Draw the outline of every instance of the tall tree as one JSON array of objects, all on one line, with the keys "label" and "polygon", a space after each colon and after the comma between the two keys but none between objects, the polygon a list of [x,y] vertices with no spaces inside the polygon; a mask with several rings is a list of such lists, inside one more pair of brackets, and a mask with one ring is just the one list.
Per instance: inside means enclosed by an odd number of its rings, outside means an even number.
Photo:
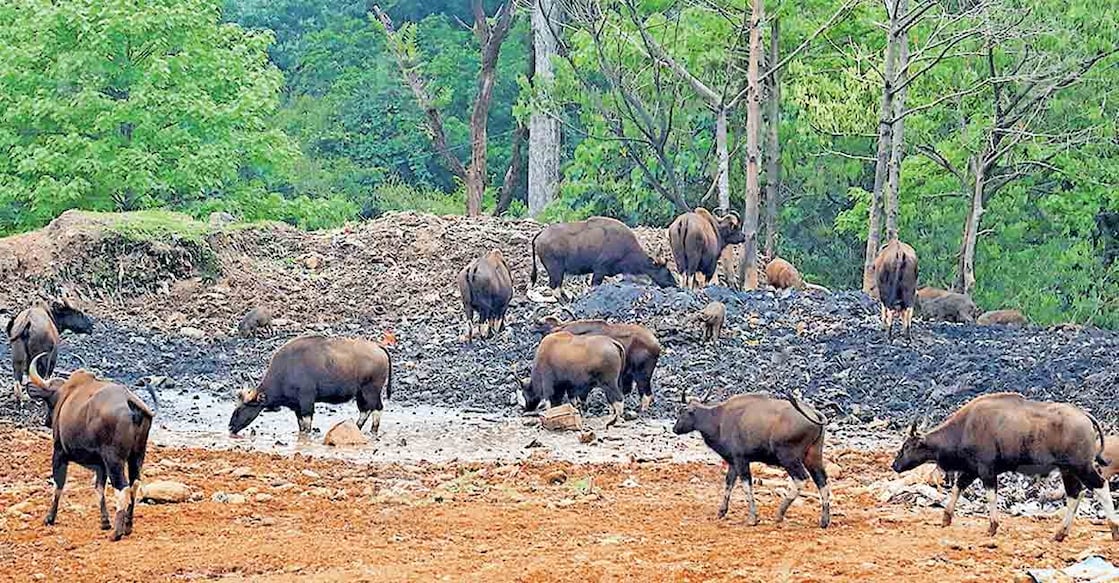
[{"label": "tall tree", "polygon": [[759,173],[761,113],[760,102],[761,89],[760,85],[759,66],[762,58],[761,33],[760,27],[764,16],[764,0],[751,0],[749,36],[749,52],[747,76],[747,110],[746,133],[747,148],[746,177],[746,193],[743,216],[744,248],[739,267],[739,282],[742,289],[752,290],[757,288],[758,283],[757,260],[757,243],[758,207],[760,194]]},{"label": "tall tree", "polygon": [[[770,259],[776,257],[777,251],[778,217],[780,205],[780,159],[781,155],[779,137],[780,109],[780,71],[775,71],[766,78],[766,134],[767,138],[765,151],[766,161],[766,172],[765,255]],[[779,19],[775,17],[771,22],[767,63],[770,68],[779,61]]]},{"label": "tall tree", "polygon": [[557,42],[553,30],[559,30],[558,23],[562,22],[562,3],[558,0],[533,0],[531,10],[531,23],[533,43],[533,73],[531,78],[534,104],[529,123],[528,172],[528,214],[535,218],[555,197],[560,179],[560,122],[557,118],[552,97],[554,86],[554,60],[557,56]]},{"label": "tall tree", "polygon": [[474,18],[473,31],[481,52],[476,94],[470,120],[470,164],[465,166],[448,146],[442,116],[431,97],[425,79],[420,75],[416,61],[417,50],[414,44],[414,27],[407,23],[398,34],[387,13],[374,5],[374,10],[389,40],[388,46],[396,58],[402,74],[424,112],[434,144],[452,172],[464,182],[467,197],[465,213],[469,216],[479,216],[486,185],[487,131],[489,112],[495,80],[495,69],[503,43],[512,25],[515,11],[510,3],[501,3],[492,24],[487,16],[481,0],[472,0]]}]

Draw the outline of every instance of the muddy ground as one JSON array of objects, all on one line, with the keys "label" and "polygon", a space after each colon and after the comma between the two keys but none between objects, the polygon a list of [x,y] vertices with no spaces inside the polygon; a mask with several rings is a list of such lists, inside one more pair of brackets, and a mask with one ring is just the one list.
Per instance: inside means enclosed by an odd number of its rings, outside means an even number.
[{"label": "muddy ground", "polygon": [[[888,458],[882,454],[853,451],[832,452],[842,470],[833,470],[833,524],[826,530],[818,529],[818,500],[810,494],[794,504],[784,525],[772,521],[785,479],[772,471],[755,472],[761,523],[746,527],[743,495],[737,489],[727,520],[714,518],[722,481],[721,467],[708,463],[637,462],[605,464],[575,464],[540,458],[519,463],[367,464],[267,454],[156,447],[149,453],[148,480],[179,480],[193,488],[196,502],[138,506],[133,536],[114,544],[97,527],[96,508],[87,470],[73,469],[56,527],[40,524],[50,497],[42,469],[49,464],[43,435],[4,427],[0,437],[9,446],[0,451],[0,506],[10,510],[0,515],[0,567],[7,580],[220,580],[289,581],[385,580],[552,581],[619,580],[654,581],[848,581],[853,580],[1010,581],[1028,567],[1063,566],[1089,554],[1115,554],[1104,524],[1080,518],[1067,542],[1058,545],[1047,540],[1058,519],[1004,517],[1000,534],[987,538],[984,519],[962,516],[952,527],[940,528],[938,511],[879,505],[867,486],[884,476]],[[243,494],[244,503],[219,502],[216,493]]]},{"label": "muddy ground", "polygon": [[[59,368],[85,367],[134,387],[156,378],[159,404],[149,476],[189,483],[201,500],[174,506],[143,506],[134,538],[111,546],[98,531],[85,471],[71,471],[69,502],[56,529],[38,525],[48,499],[49,451],[40,404],[14,404],[6,380],[0,389],[0,543],[0,570],[16,579],[102,579],[118,571],[128,580],[180,578],[312,579],[685,580],[1006,580],[1026,566],[1061,566],[1092,549],[1116,558],[1092,503],[1083,506],[1071,543],[1048,543],[1061,502],[1051,494],[1057,483],[1006,476],[1000,482],[1005,531],[991,543],[984,535],[982,492],[973,485],[951,530],[937,529],[943,485],[899,481],[887,469],[901,431],[914,418],[939,419],[976,395],[1003,390],[1080,404],[1112,429],[1119,420],[1119,333],[1072,326],[1014,329],[918,321],[912,340],[888,340],[878,327],[876,304],[861,292],[739,292],[715,285],[700,292],[664,290],[623,278],[591,290],[576,281],[574,315],[645,324],[656,331],[665,350],[654,378],[654,409],[618,428],[603,431],[601,396],[589,404],[594,442],[581,444],[574,433],[543,432],[510,402],[515,374],[525,374],[538,340],[535,319],[556,310],[545,288],[529,286],[527,248],[536,223],[399,214],[329,233],[303,233],[278,226],[208,234],[204,244],[120,242],[81,214],[68,213],[45,230],[0,242],[0,324],[33,294],[24,279],[35,277],[48,292],[64,286],[80,295],[97,320],[93,335],[65,335]],[[835,524],[825,533],[813,527],[816,509],[808,499],[794,507],[791,523],[777,527],[771,521],[783,476],[762,474],[762,525],[746,530],[740,508],[724,523],[713,519],[722,477],[714,456],[696,436],[678,437],[669,431],[682,394],[718,399],[752,390],[796,391],[830,416],[828,457],[839,464]],[[309,333],[394,337],[394,397],[387,405],[381,434],[369,447],[339,451],[319,445],[324,430],[354,413],[353,405],[318,406],[312,441],[298,442],[290,412],[264,413],[239,440],[224,431],[238,390],[260,380],[270,354],[290,338]],[[504,249],[518,283],[507,330],[498,338],[466,344],[453,279],[462,264],[493,246]],[[719,344],[704,344],[686,317],[713,299],[728,304],[728,325]],[[250,339],[231,335],[239,316],[257,305],[271,308],[279,321]],[[664,255],[663,233],[646,229],[638,235],[653,255]],[[211,502],[214,493],[250,490],[244,506]],[[539,475],[560,465],[569,473],[565,485],[542,486]],[[229,467],[252,467],[252,478],[230,478]],[[7,345],[0,343],[0,362],[10,362]]]}]

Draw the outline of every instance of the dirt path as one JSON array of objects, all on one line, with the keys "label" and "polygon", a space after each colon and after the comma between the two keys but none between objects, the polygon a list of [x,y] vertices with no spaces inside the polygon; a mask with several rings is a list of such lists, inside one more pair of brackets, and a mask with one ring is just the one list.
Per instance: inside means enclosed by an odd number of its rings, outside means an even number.
[{"label": "dirt path", "polygon": [[[655,462],[582,465],[538,459],[515,464],[473,463],[408,465],[360,463],[256,453],[155,447],[149,453],[147,481],[176,480],[190,485],[200,500],[177,505],[139,505],[134,535],[114,544],[99,530],[89,472],[73,467],[57,526],[47,529],[40,522],[49,500],[49,439],[44,433],[0,427],[0,578],[7,580],[180,580],[213,579],[268,581],[402,580],[553,581],[626,580],[847,581],[851,580],[1008,581],[1027,567],[1062,566],[1091,550],[1112,558],[1119,556],[1119,544],[1109,541],[1105,526],[1080,517],[1069,540],[1060,545],[1048,541],[1057,520],[1003,517],[1002,532],[992,540],[985,536],[985,519],[961,516],[950,529],[939,528],[939,511],[878,506],[865,485],[888,474],[888,453],[833,452],[842,469],[834,482],[833,524],[828,530],[817,529],[818,508],[815,496],[804,497],[792,508],[786,525],[772,523],[784,479],[772,471],[755,472],[762,524],[744,527],[745,505],[738,489],[727,521],[714,519],[723,477],[716,464]],[[246,495],[242,505],[212,501],[216,491]],[[562,484],[550,484],[543,478],[559,469],[567,476]]]}]

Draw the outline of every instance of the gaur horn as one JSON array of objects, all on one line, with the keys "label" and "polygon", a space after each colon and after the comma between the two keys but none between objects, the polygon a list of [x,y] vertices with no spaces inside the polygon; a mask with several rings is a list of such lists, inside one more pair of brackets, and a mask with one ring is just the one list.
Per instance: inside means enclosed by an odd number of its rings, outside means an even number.
[{"label": "gaur horn", "polygon": [[31,383],[37,387],[43,389],[47,389],[49,386],[49,382],[44,380],[38,373],[37,368],[37,360],[48,353],[40,353],[31,360],[28,372]]},{"label": "gaur horn", "polygon": [[918,419],[914,419],[911,423],[909,427],[908,434],[910,436],[916,436],[917,434],[918,423]]},{"label": "gaur horn", "polygon": [[557,314],[560,312],[565,312],[569,315],[571,320],[577,320],[577,317],[571,309],[566,306],[560,306],[558,309]]}]

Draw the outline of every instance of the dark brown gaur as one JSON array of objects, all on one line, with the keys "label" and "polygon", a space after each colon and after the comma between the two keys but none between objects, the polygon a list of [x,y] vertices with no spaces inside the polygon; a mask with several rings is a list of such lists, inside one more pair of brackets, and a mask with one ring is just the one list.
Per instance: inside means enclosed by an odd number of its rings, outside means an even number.
[{"label": "dark brown gaur", "polygon": [[[52,473],[54,488],[52,504],[44,520],[47,526],[55,524],[60,498],[66,482],[68,467],[72,461],[94,471],[94,486],[98,494],[102,530],[114,529],[110,539],[115,541],[132,533],[133,517],[150,428],[154,414],[142,400],[122,385],[100,380],[90,373],[80,369],[71,373],[68,379],[54,378],[45,381],[38,373],[37,361],[47,355],[43,352],[33,358],[29,371],[31,385],[29,395],[46,401],[49,421],[53,436]],[[112,525],[109,521],[105,497],[106,479],[115,490],[116,513]]]},{"label": "dark brown gaur", "polygon": [[624,395],[630,394],[636,385],[640,401],[640,411],[647,411],[653,400],[652,380],[662,349],[654,332],[645,326],[634,324],[609,323],[604,320],[575,320],[563,323],[557,316],[547,316],[537,321],[537,331],[547,334],[556,331],[563,331],[578,335],[601,335],[609,337],[621,343],[625,350],[625,365],[620,378],[620,385]]},{"label": "dark brown gaur", "polygon": [[976,319],[978,325],[987,326],[997,325],[1018,328],[1028,325],[1028,319],[1021,311],[1013,309],[1004,309],[985,312]]},{"label": "dark brown gaur", "polygon": [[238,335],[242,337],[251,337],[259,330],[267,329],[271,326],[273,318],[271,311],[266,307],[261,306],[252,309],[241,320],[238,325]]},{"label": "dark brown gaur", "polygon": [[717,271],[719,259],[725,247],[729,245],[743,242],[745,238],[741,230],[739,216],[734,213],[716,217],[705,208],[699,207],[693,211],[679,215],[667,229],[667,234],[677,270],[686,288],[695,289],[699,287],[698,275],[703,274],[706,284],[717,284]]},{"label": "dark brown gaur", "polygon": [[552,407],[561,405],[565,396],[578,408],[582,407],[592,389],[597,386],[603,387],[611,407],[612,415],[605,426],[609,427],[622,420],[624,411],[623,394],[620,387],[620,380],[626,361],[625,347],[620,342],[604,335],[578,335],[565,331],[558,331],[547,335],[541,341],[534,358],[530,378],[526,380],[516,377],[521,389],[520,395],[525,411],[534,411],[542,401],[548,401]]},{"label": "dark brown gaur", "polygon": [[376,342],[360,338],[330,337],[312,335],[293,339],[278,349],[272,357],[265,375],[257,387],[240,393],[240,402],[231,416],[229,428],[232,435],[247,427],[263,410],[275,411],[284,406],[296,413],[300,437],[306,437],[311,432],[315,402],[338,404],[355,399],[359,413],[356,423],[359,430],[372,415],[372,434],[378,433],[383,408],[382,391],[388,399],[392,394],[392,361],[388,350]]},{"label": "dark brown gaur", "polygon": [[1067,507],[1063,522],[1053,538],[1059,542],[1066,537],[1086,487],[1092,489],[1109,522],[1113,539],[1119,540],[1119,521],[1116,517],[1109,488],[1094,463],[1108,464],[1100,455],[1104,445],[1104,437],[1097,421],[1084,411],[1070,404],[1033,401],[1014,393],[997,393],[974,398],[925,435],[919,434],[915,420],[892,465],[895,472],[903,472],[933,461],[944,471],[954,473],[956,477],[945,511],[942,525],[950,525],[959,493],[978,478],[986,489],[989,508],[989,536],[997,533],[997,475],[1006,472],[1016,472],[1028,475],[1047,475],[1055,469],[1060,471],[1065,489]]},{"label": "dark brown gaur", "polygon": [[478,313],[482,337],[487,338],[493,333],[498,333],[505,328],[505,317],[508,306],[513,294],[512,276],[500,250],[494,249],[483,256],[474,260],[462,270],[458,276],[457,282],[468,326],[467,339],[472,342],[474,334],[474,312]]},{"label": "dark brown gaur", "polygon": [[93,326],[93,320],[79,309],[75,303],[64,294],[61,299],[45,299],[37,301],[28,308],[22,311],[8,322],[6,330],[10,345],[15,383],[15,394],[17,399],[23,401],[22,386],[27,377],[30,359],[35,355],[44,354],[44,358],[40,361],[38,373],[41,377],[50,378],[56,367],[62,331],[67,330],[85,334],[91,333]]},{"label": "dark brown gaur", "polygon": [[592,274],[591,285],[597,286],[608,276],[623,274],[646,275],[658,286],[666,288],[676,286],[676,281],[665,264],[649,257],[630,228],[620,221],[605,217],[594,217],[581,221],[554,224],[546,227],[532,239],[532,269],[530,275],[531,284],[535,285],[537,280],[537,256],[548,274],[549,284],[558,297],[562,297],[561,288],[565,275],[579,275]]},{"label": "dark brown gaur", "polygon": [[720,519],[726,515],[735,482],[741,479],[745,489],[749,506],[747,523],[752,526],[758,522],[749,463],[756,462],[784,468],[790,476],[792,487],[779,507],[776,520],[781,522],[807,480],[811,478],[819,490],[821,501],[820,528],[826,528],[830,522],[830,496],[823,456],[825,428],[828,422],[827,418],[811,407],[792,396],[783,399],[760,393],[748,393],[732,397],[715,406],[707,406],[697,399],[690,399],[679,415],[673,432],[680,435],[698,431],[707,445],[728,464],[724,494],[718,513]]},{"label": "dark brown gaur", "polygon": [[893,319],[896,315],[901,314],[903,333],[910,339],[912,318],[916,297],[918,274],[918,258],[913,248],[897,239],[891,239],[880,251],[873,264],[877,294],[880,302],[883,325],[889,339],[893,338]]}]

